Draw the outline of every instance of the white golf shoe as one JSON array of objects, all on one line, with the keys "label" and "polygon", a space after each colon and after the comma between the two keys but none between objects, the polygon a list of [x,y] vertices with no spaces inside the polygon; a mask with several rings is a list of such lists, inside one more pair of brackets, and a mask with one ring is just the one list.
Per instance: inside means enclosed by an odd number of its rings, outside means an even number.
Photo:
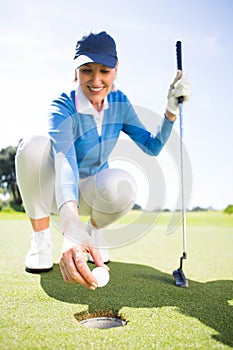
[{"label": "white golf shoe", "polygon": [[52,247],[51,238],[49,230],[46,230],[46,232],[40,231],[42,232],[34,232],[33,235],[30,248],[26,256],[25,261],[25,269],[27,272],[34,273],[45,272],[51,270],[53,267],[52,251]]},{"label": "white golf shoe", "polygon": [[[89,234],[94,240],[99,248],[99,251],[102,259],[105,264],[109,262],[110,260],[109,251],[107,247],[107,243],[104,237],[104,233],[102,229],[98,229],[94,228],[91,224],[88,224],[88,226],[87,230]],[[87,256],[88,262],[94,263],[94,261],[91,255],[91,254],[88,253]]]}]

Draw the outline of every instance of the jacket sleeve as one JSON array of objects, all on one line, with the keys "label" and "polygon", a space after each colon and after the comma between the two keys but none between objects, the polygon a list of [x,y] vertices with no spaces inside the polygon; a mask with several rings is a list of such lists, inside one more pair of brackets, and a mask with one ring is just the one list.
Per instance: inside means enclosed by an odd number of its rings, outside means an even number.
[{"label": "jacket sleeve", "polygon": [[148,154],[153,156],[157,156],[160,152],[164,146],[168,139],[171,133],[173,126],[174,122],[170,122],[165,116],[155,136],[145,128],[147,127],[142,124],[137,115],[135,111],[128,100],[125,105],[124,122],[122,131],[126,133],[144,152]]},{"label": "jacket sleeve", "polygon": [[78,202],[78,187],[79,175],[74,145],[73,126],[73,118],[76,112],[71,99],[67,95],[63,93],[58,100],[54,100],[50,106],[48,119],[49,125],[49,134],[52,141],[52,145],[56,178],[55,183],[55,194],[58,208],[60,209],[65,202],[72,200]]}]

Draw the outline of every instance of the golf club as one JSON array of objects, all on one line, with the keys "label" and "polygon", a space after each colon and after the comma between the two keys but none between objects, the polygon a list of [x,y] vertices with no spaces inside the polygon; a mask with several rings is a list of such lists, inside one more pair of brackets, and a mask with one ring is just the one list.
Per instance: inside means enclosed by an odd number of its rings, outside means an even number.
[{"label": "golf club", "polygon": [[[183,259],[187,259],[186,244],[186,210],[184,200],[184,179],[183,156],[183,101],[183,96],[178,98],[179,108],[180,131],[180,160],[181,182],[181,193],[182,217],[183,239],[183,254],[180,259],[180,267],[176,270],[173,271],[173,276],[176,281],[176,286],[186,288],[188,287],[188,282],[182,269]],[[177,75],[172,85],[173,85],[181,78],[182,74],[182,56],[181,41],[177,41],[176,44],[177,67]]]}]

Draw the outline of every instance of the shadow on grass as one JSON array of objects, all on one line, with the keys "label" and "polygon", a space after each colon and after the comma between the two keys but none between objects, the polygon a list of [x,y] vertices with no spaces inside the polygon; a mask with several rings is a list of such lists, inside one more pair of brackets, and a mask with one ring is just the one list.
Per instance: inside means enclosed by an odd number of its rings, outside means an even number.
[{"label": "shadow on grass", "polygon": [[109,283],[105,288],[100,288],[93,292],[79,285],[73,285],[65,283],[61,275],[59,265],[55,263],[54,268],[51,272],[41,274],[41,285],[45,292],[51,297],[64,302],[88,305],[89,309],[89,313],[96,313],[105,310],[111,310],[116,314],[122,307],[145,308],[151,308],[169,306],[176,307],[184,314],[197,319],[204,324],[218,332],[214,339],[233,347],[233,307],[227,302],[233,298],[233,281],[227,281],[223,280],[205,283],[201,283],[189,280],[189,289],[184,289],[176,287],[172,276],[148,266],[129,263],[111,262],[109,265],[111,269],[111,278]]}]

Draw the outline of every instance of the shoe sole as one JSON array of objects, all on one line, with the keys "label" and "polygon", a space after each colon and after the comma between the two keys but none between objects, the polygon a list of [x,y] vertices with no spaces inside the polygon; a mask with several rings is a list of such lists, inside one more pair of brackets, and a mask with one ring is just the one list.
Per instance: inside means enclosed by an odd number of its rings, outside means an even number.
[{"label": "shoe sole", "polygon": [[25,271],[29,273],[38,274],[38,273],[47,272],[51,271],[53,268],[53,266],[49,268],[37,269],[36,269],[25,267]]}]

